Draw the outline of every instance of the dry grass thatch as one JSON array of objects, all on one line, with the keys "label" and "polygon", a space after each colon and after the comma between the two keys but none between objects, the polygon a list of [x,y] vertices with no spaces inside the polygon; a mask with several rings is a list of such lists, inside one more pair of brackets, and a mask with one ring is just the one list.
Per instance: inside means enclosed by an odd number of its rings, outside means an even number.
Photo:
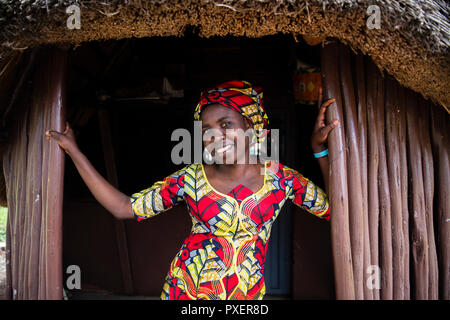
[{"label": "dry grass thatch", "polygon": [[[139,1],[135,0],[109,1],[0,0],[0,58],[6,59],[11,51],[21,50],[45,43],[68,43],[76,45],[85,41],[154,36],[183,36],[187,27],[193,28],[202,37],[222,36],[226,35],[252,37],[258,37],[280,33],[291,34],[296,38],[302,35],[312,35],[320,38],[333,37],[370,56],[378,66],[394,76],[401,84],[444,106],[449,112],[450,104],[450,92],[447,87],[450,82],[450,62],[449,57],[450,35],[450,8],[445,0],[389,0],[381,1],[359,0],[239,0],[157,0]],[[68,16],[65,9],[72,4],[77,4],[81,9],[81,29],[68,29],[66,23]],[[381,16],[380,29],[368,29],[367,24],[367,7],[373,4],[379,5]]]}]

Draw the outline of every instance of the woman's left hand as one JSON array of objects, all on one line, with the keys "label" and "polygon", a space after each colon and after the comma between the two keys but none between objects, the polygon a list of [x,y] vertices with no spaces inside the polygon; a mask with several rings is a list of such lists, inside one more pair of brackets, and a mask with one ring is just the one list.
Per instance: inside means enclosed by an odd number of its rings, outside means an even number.
[{"label": "woman's left hand", "polygon": [[338,120],[333,120],[327,125],[325,122],[325,113],[328,106],[336,101],[336,98],[329,99],[324,103],[322,104],[323,95],[322,94],[322,89],[320,89],[319,94],[319,99],[318,103],[319,111],[313,131],[311,138],[311,145],[314,153],[320,152],[326,149],[326,144],[328,136],[331,130],[335,128],[338,124]]}]

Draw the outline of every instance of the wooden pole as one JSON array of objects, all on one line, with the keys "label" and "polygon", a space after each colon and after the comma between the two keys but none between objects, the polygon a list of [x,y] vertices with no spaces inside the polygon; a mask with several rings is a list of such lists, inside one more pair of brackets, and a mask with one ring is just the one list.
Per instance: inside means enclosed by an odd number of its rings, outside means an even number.
[{"label": "wooden pole", "polygon": [[381,74],[377,71],[377,93],[376,114],[377,120],[376,125],[378,126],[377,133],[379,152],[379,180],[378,185],[379,191],[380,213],[380,220],[381,226],[380,230],[381,248],[380,252],[381,266],[381,295],[383,300],[393,300],[393,291],[392,238],[390,191],[389,187],[388,178],[385,139],[385,123],[384,119],[385,97],[385,84]]},{"label": "wooden pole", "polygon": [[404,251],[402,209],[401,186],[401,171],[400,167],[401,163],[400,159],[399,134],[400,123],[399,114],[399,107],[395,103],[397,99],[397,92],[394,80],[389,75],[386,79],[386,102],[385,106],[386,132],[386,137],[387,167],[390,196],[392,231],[392,254],[393,276],[393,299],[404,299],[404,284],[405,280],[404,273]]},{"label": "wooden pole", "polygon": [[[379,240],[378,228],[379,226],[379,209],[378,186],[378,176],[379,154],[376,120],[375,106],[376,100],[376,83],[375,81],[377,77],[374,63],[369,61],[367,65],[367,111],[368,135],[367,142],[369,147],[367,156],[368,160],[368,171],[367,175],[368,191],[368,206],[369,228],[371,262],[373,266],[378,267],[380,266],[379,259],[379,248],[378,250]],[[378,288],[373,289],[374,299],[379,300],[380,298],[380,293]]]},{"label": "wooden pole", "polygon": [[341,85],[342,101],[343,110],[345,115],[345,141],[347,148],[347,172],[352,174],[347,174],[348,182],[348,194],[351,195],[348,199],[350,228],[350,233],[355,291],[355,299],[360,300],[364,300],[364,244],[363,203],[361,184],[361,178],[359,144],[356,110],[355,96],[351,72],[350,55],[349,49],[341,44],[339,48],[340,81]]},{"label": "wooden pole", "polygon": [[409,231],[409,218],[408,195],[408,174],[407,147],[407,136],[406,113],[405,89],[396,83],[397,92],[396,96],[396,103],[399,107],[399,141],[400,163],[401,202],[402,210],[402,221],[403,243],[403,252],[404,282],[404,299],[409,300],[410,298],[410,254]]},{"label": "wooden pole", "polygon": [[433,215],[434,181],[434,168],[429,131],[429,120],[430,104],[424,101],[423,97],[419,97],[419,102],[421,106],[419,120],[421,138],[422,160],[422,166],[424,190],[425,208],[425,215],[428,239],[429,263],[429,283],[428,300],[437,300],[439,296],[438,266],[436,248]]},{"label": "wooden pole", "polygon": [[439,292],[438,269],[437,262],[436,245],[434,241],[433,210],[434,184],[434,178],[433,157],[431,149],[431,145],[429,131],[429,104],[419,97],[417,103],[421,106],[419,118],[419,130],[421,146],[422,160],[423,185],[425,205],[425,218],[427,230],[428,252],[428,269],[429,273],[428,284],[428,300],[437,300],[439,296]]},{"label": "wooden pole", "polygon": [[450,300],[450,226],[449,222],[450,216],[450,183],[450,149],[448,123],[450,119],[449,115],[443,110],[441,106],[431,105],[431,120],[432,124],[431,129],[432,144],[435,164],[435,173],[436,181],[435,185],[436,195],[435,218],[438,226],[437,235],[437,244],[439,271],[439,280],[440,286],[439,295],[440,299],[446,300]]},{"label": "wooden pole", "polygon": [[329,149],[330,176],[329,185],[330,190],[329,194],[331,214],[331,231],[336,291],[336,295],[337,299],[355,299],[355,292],[353,274],[348,211],[348,201],[345,150],[344,123],[342,108],[342,100],[339,87],[338,64],[337,56],[338,52],[338,48],[336,43],[331,43],[321,50],[321,62],[325,97],[335,97],[337,102],[328,107],[327,114],[327,119],[335,119],[339,121],[339,125],[331,132],[328,139]]},{"label": "wooden pole", "polygon": [[431,148],[429,120],[430,104],[421,97],[423,96],[418,96],[418,105],[422,106],[420,107],[419,125],[420,129],[419,132],[421,136],[422,162],[423,181],[425,206],[425,216],[428,241],[429,276],[428,297],[429,300],[437,300],[439,296],[438,263],[437,258],[434,227],[433,214],[433,204],[435,193],[434,165]]},{"label": "wooden pole", "polygon": [[411,216],[412,228],[411,239],[413,259],[413,267],[415,291],[415,299],[420,300],[424,300],[428,299],[429,271],[428,244],[427,228],[426,224],[422,164],[421,147],[418,120],[419,116],[416,95],[411,92],[407,92],[407,117],[409,166],[411,181],[410,180],[411,194]]},{"label": "wooden pole", "polygon": [[369,229],[368,206],[367,164],[368,163],[367,152],[367,117],[366,86],[364,58],[362,54],[357,55],[355,60],[357,96],[357,104],[359,144],[359,149],[361,168],[360,167],[361,175],[361,189],[363,209],[363,216],[364,254],[364,266],[363,268],[365,276],[364,291],[364,300],[373,300],[374,298],[373,290],[367,284],[367,271],[370,271],[369,267],[371,266],[370,245]]},{"label": "wooden pole", "polygon": [[[46,268],[46,298],[53,300],[61,300],[63,296],[62,275],[62,216],[63,194],[64,170],[65,153],[54,139],[50,139],[49,147],[48,177],[43,177],[47,179],[47,193],[46,252],[47,263]],[[58,131],[64,131],[65,125],[65,99],[67,64],[67,52],[60,50],[52,50],[48,58],[46,68],[46,74],[40,74],[45,82],[48,95],[48,106],[50,109],[50,117],[51,127],[45,130],[52,128]]]}]

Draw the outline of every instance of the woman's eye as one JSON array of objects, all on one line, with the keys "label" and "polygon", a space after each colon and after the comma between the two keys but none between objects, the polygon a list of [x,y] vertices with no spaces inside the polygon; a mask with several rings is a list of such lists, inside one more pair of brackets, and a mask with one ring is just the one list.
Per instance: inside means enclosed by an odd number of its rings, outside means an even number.
[{"label": "woman's eye", "polygon": [[223,128],[228,127],[230,126],[230,122],[224,122],[223,124],[222,122],[222,126]]}]

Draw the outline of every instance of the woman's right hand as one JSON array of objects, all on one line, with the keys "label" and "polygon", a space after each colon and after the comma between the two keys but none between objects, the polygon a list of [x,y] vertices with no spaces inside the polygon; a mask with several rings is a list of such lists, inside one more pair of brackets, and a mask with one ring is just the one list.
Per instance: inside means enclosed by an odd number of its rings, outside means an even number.
[{"label": "woman's right hand", "polygon": [[69,154],[75,165],[81,177],[93,195],[101,205],[114,215],[118,219],[126,219],[133,218],[134,214],[131,206],[130,197],[119,191],[104,178],[99,173],[92,165],[85,155],[79,151],[75,138],[73,130],[70,127],[69,123],[66,122],[66,127],[63,133],[49,129],[45,133],[49,141],[51,137],[56,140],[61,148],[63,148],[65,152]]},{"label": "woman's right hand", "polygon": [[58,143],[60,147],[64,149],[64,151],[70,155],[73,151],[78,149],[78,146],[75,139],[74,133],[68,122],[66,122],[66,127],[63,133],[50,129],[45,132],[46,135],[48,140],[50,141],[50,137],[51,138],[55,139]]}]

